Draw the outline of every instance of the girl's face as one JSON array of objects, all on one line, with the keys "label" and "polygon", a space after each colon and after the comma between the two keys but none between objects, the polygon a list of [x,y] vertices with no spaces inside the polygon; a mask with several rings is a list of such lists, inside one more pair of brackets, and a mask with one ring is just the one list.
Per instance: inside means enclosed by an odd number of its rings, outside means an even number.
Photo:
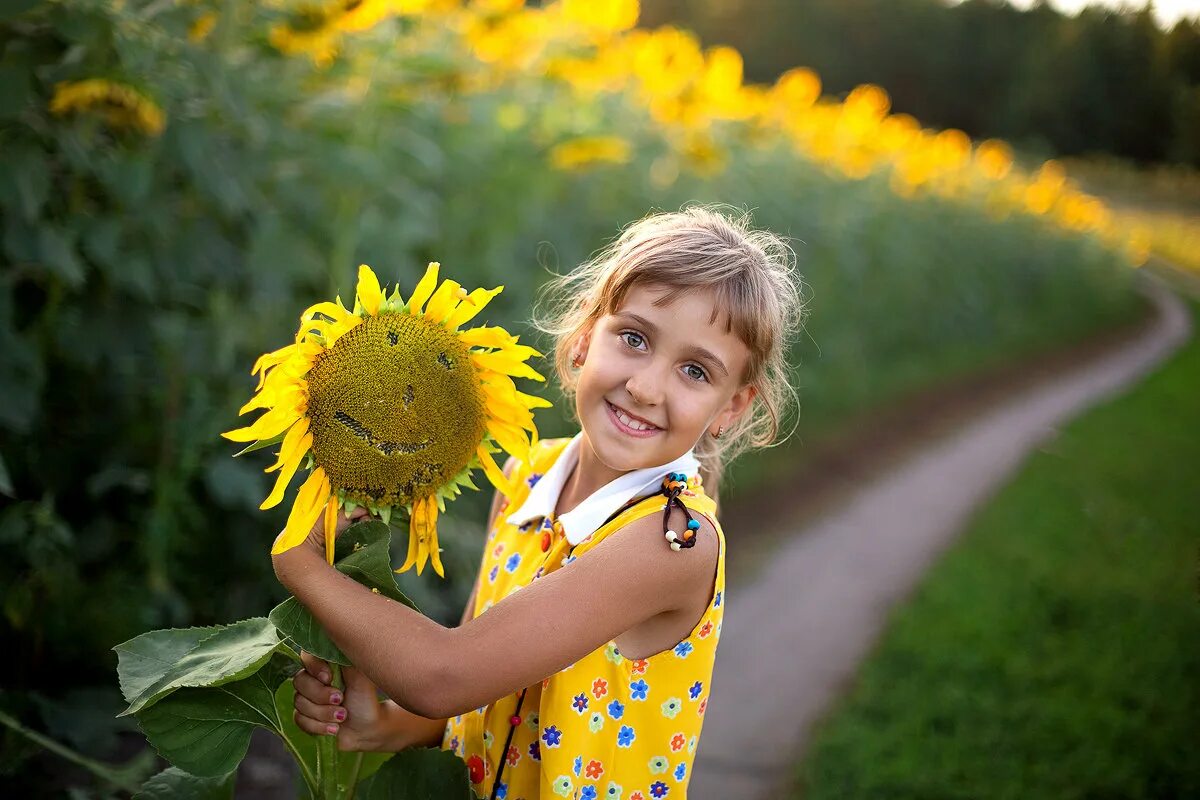
[{"label": "girl's face", "polygon": [[577,385],[576,408],[586,439],[601,462],[618,472],[666,464],[694,447],[701,437],[725,429],[749,407],[756,390],[740,382],[751,353],[736,335],[725,330],[725,314],[710,322],[716,298],[708,290],[676,295],[666,305],[656,306],[653,302],[672,293],[661,286],[639,286],[629,291],[620,310],[600,318],[581,338],[574,351],[582,363]]}]

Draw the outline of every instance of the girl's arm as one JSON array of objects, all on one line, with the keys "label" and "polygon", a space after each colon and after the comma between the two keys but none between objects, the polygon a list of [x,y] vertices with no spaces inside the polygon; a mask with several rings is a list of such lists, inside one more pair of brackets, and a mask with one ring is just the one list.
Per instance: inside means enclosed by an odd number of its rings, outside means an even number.
[{"label": "girl's arm", "polygon": [[461,627],[448,629],[407,607],[372,592],[325,564],[322,526],[319,520],[307,542],[273,558],[278,578],[311,612],[345,654],[391,698],[412,712],[433,719],[445,718],[479,707],[543,679],[653,616],[689,605],[697,591],[710,591],[717,561],[717,534],[703,515],[696,547],[673,552],[662,535],[661,518],[650,514],[630,524],[563,569],[557,570],[513,593]]},{"label": "girl's arm", "polygon": [[[391,700],[377,701],[375,686],[356,668],[343,668],[346,687],[344,693],[330,686],[331,674],[328,663],[302,651],[301,656],[304,667],[293,679],[296,692],[293,717],[300,728],[314,735],[337,734],[340,749],[353,751],[394,752],[415,746],[431,747],[440,745],[447,719],[431,719],[414,714]],[[493,497],[484,536],[492,530],[504,496],[497,491]],[[459,625],[463,625],[472,618],[478,584],[475,584],[467,601]],[[517,461],[510,457],[504,467],[504,475],[510,478]]]}]

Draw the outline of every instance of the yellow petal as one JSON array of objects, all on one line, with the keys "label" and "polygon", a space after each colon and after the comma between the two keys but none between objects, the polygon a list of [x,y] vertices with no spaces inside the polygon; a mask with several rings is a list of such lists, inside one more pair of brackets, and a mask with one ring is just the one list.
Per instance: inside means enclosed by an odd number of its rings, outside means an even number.
[{"label": "yellow petal", "polygon": [[456,295],[461,286],[456,282],[447,278],[437,289],[430,299],[424,313],[427,318],[436,323],[441,323],[454,309],[458,301]]},{"label": "yellow petal", "polygon": [[339,322],[352,314],[339,303],[327,301],[324,301],[309,307],[301,316],[301,323],[315,320],[317,313],[328,317],[335,322]]},{"label": "yellow petal", "polygon": [[274,437],[287,430],[300,416],[300,412],[293,406],[282,405],[273,408],[249,426],[220,434],[226,439],[236,442],[250,442]]},{"label": "yellow petal", "polygon": [[500,286],[492,290],[478,289],[471,292],[447,318],[444,324],[452,330],[469,321],[479,314],[486,305],[497,295],[503,291],[504,287]]},{"label": "yellow petal", "polygon": [[331,494],[325,505],[324,522],[324,537],[327,563],[333,566],[334,560],[334,553],[338,503],[338,499],[335,494]]},{"label": "yellow petal", "polygon": [[312,437],[311,433],[307,431],[307,422],[303,420],[296,426],[305,429],[292,454],[285,458],[283,454],[286,450],[286,438],[285,447],[281,452],[282,470],[278,476],[272,491],[259,507],[264,510],[274,507],[280,502],[288,485],[311,445]]},{"label": "yellow petal", "polygon": [[541,397],[523,393],[517,390],[516,394],[519,400],[529,409],[542,408],[549,408],[553,407],[553,403]]},{"label": "yellow petal", "polygon": [[507,498],[511,499],[515,489],[503,472],[497,465],[490,454],[483,446],[479,446],[476,451],[478,457],[488,479],[499,492]]},{"label": "yellow petal", "polygon": [[421,513],[421,500],[413,500],[412,509],[410,516],[409,537],[407,555],[405,562],[396,572],[400,573],[408,571],[416,564],[419,546],[419,528],[421,523],[419,517]]},{"label": "yellow petal", "polygon": [[525,463],[529,463],[529,442],[519,427],[498,420],[491,417],[487,422],[487,430],[502,448]]},{"label": "yellow petal", "polygon": [[428,550],[434,571],[441,577],[445,578],[444,569],[440,557],[436,524],[439,510],[436,496],[431,496],[428,508],[428,529],[429,533]]},{"label": "yellow petal", "polygon": [[476,366],[482,369],[540,381],[545,381],[544,377],[522,361],[510,357],[503,353],[472,353],[471,357]]},{"label": "yellow petal", "polygon": [[515,343],[517,338],[502,327],[477,327],[459,333],[459,339],[468,346],[495,348],[502,348]]},{"label": "yellow petal", "polygon": [[292,508],[284,530],[275,541],[271,554],[276,555],[296,546],[304,541],[318,518],[329,496],[329,483],[321,467],[317,467],[301,487]]},{"label": "yellow petal", "polygon": [[364,309],[372,316],[377,315],[383,298],[382,292],[377,277],[368,265],[363,264],[359,266],[358,282],[356,293],[359,301]]},{"label": "yellow petal", "polygon": [[409,302],[409,313],[415,316],[422,314],[424,304],[432,294],[437,283],[439,266],[439,262],[430,262],[424,275],[415,288]]}]

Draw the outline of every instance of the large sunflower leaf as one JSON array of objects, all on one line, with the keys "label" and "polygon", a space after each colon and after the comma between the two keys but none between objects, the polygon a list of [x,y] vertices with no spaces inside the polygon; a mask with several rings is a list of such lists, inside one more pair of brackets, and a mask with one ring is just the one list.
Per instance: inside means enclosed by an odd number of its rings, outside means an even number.
[{"label": "large sunflower leaf", "polygon": [[469,800],[471,793],[467,768],[463,760],[451,752],[437,748],[409,748],[398,753],[386,761],[373,776],[361,784],[355,796],[361,800]]},{"label": "large sunflower leaf", "polygon": [[288,677],[289,659],[277,655],[265,666],[241,680],[202,688],[181,688],[136,714],[139,725],[150,743],[161,756],[185,771],[199,777],[217,777],[234,771],[246,754],[253,727],[264,727],[282,736],[282,727],[275,701],[276,688]]},{"label": "large sunflower leaf", "polygon": [[269,620],[259,617],[216,628],[171,629],[149,632],[114,647],[119,656],[118,671],[122,691],[130,706],[118,716],[135,713],[152,705],[163,697],[180,688],[217,686],[242,679],[255,672],[275,654],[288,649]]},{"label": "large sunflower leaf", "polygon": [[[295,723],[293,718],[295,690],[293,680],[284,680],[275,692],[275,701],[277,714],[281,724],[281,734],[293,755],[302,761],[311,774],[315,774],[317,763],[317,750],[319,737],[304,732]],[[363,752],[358,774],[360,780],[367,778],[394,754],[386,752]],[[344,786],[349,782],[358,753],[348,752],[341,754],[338,760],[339,768],[339,783]]]},{"label": "large sunflower leaf", "polygon": [[133,795],[132,800],[233,800],[236,774],[232,773],[216,777],[198,777],[172,766],[148,779],[137,793]]},{"label": "large sunflower leaf", "polygon": [[[390,550],[390,527],[381,521],[371,520],[352,525],[337,540],[335,550],[335,567],[354,580],[383,595],[415,609],[415,605],[398,589],[392,569]],[[294,598],[289,598],[270,612],[269,619],[283,636],[287,637],[296,646],[330,662],[346,665],[352,663],[330,639],[310,612]]]}]

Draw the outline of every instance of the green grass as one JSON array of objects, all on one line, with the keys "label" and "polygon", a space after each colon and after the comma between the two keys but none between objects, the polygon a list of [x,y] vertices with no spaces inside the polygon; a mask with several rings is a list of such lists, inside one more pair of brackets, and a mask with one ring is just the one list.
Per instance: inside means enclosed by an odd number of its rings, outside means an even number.
[{"label": "green grass", "polygon": [[[985,507],[908,604],[896,613],[878,649],[864,666],[854,689],[818,732],[808,759],[797,770],[797,793],[809,799],[853,797],[920,798],[1167,798],[1200,796],[1200,760],[1194,756],[1200,711],[1200,609],[1197,597],[1197,504],[1200,482],[1200,338],[1193,341],[1127,395],[1089,411],[1031,457],[1020,474]],[[1200,305],[1192,305],[1200,326]]]}]

